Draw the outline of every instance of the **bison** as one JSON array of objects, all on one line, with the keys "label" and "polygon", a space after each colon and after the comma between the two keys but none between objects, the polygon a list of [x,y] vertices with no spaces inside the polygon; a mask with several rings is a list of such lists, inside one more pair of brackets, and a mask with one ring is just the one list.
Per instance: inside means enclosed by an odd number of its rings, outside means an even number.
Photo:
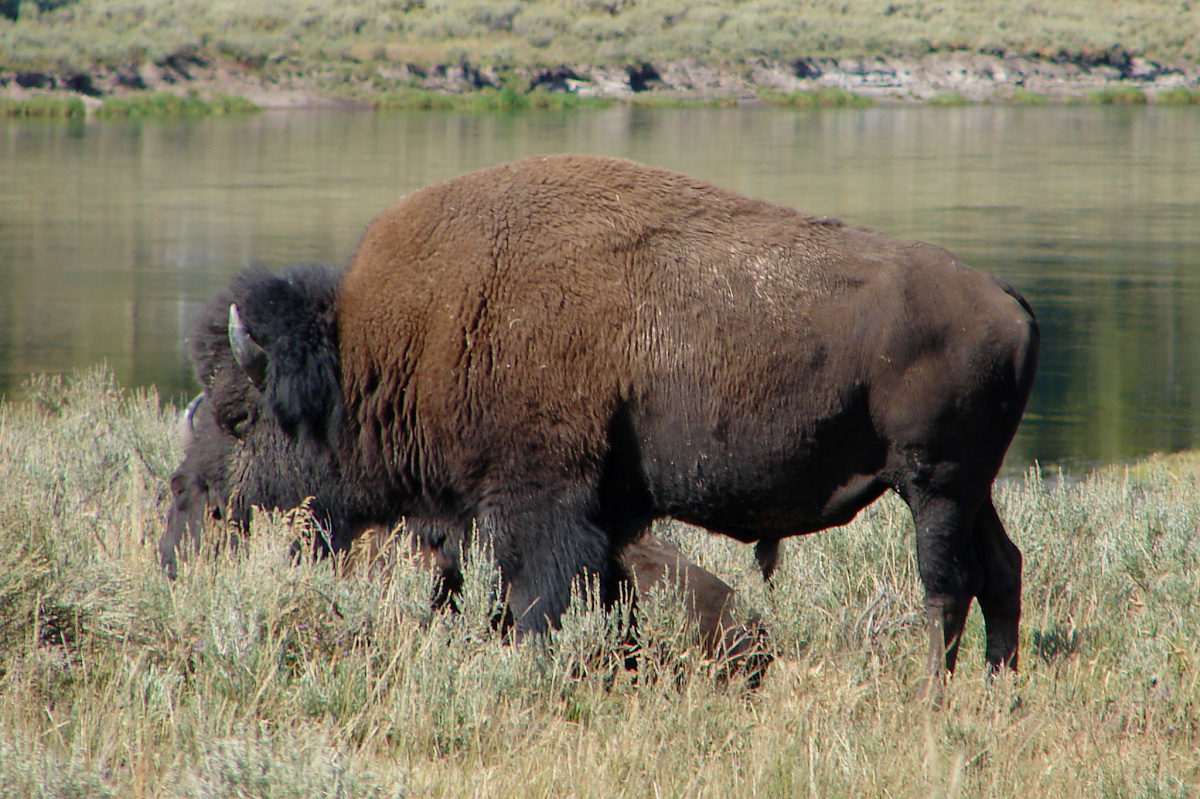
[{"label": "bison", "polygon": [[257,441],[288,441],[290,455],[277,464],[298,485],[316,475],[317,503],[332,519],[329,547],[339,550],[364,524],[416,520],[429,547],[454,552],[475,529],[491,538],[518,634],[541,631],[559,620],[575,578],[590,573],[610,601],[626,576],[620,553],[659,517],[672,517],[756,545],[760,564],[769,577],[779,540],[846,523],[889,488],[912,510],[930,636],[929,667],[953,670],[970,601],[978,598],[986,624],[986,661],[1016,667],[1022,560],[993,507],[990,489],[1022,416],[1034,379],[1040,334],[1031,308],[1009,285],[966,266],[945,250],[746,197],[682,174],[619,159],[571,155],[528,158],[467,174],[414,192],[370,222],[342,276],[244,274],[205,316],[191,346],[218,425],[253,451]]},{"label": "bison", "polygon": [[[220,537],[214,544],[236,537],[250,525],[253,507],[288,511],[308,502],[320,529],[330,532],[346,521],[329,512],[329,477],[304,467],[295,446],[286,438],[271,436],[270,416],[262,431],[251,417],[263,409],[253,406],[251,392],[243,392],[238,414],[246,419],[239,427],[239,438],[229,434],[217,421],[209,394],[198,395],[187,407],[181,419],[180,430],[185,456],[170,480],[172,500],[167,527],[159,542],[161,562],[173,579],[176,575],[177,559],[202,546],[215,531]],[[722,674],[742,672],[751,688],[757,686],[771,662],[767,633],[757,616],[744,621],[738,619],[735,590],[714,575],[687,560],[678,548],[648,533],[625,548],[620,561],[633,577],[637,596],[664,585],[684,596],[685,619],[698,635],[705,654],[724,665]],[[411,536],[376,524],[352,531],[342,541],[355,540],[341,565],[348,571],[365,564],[372,572],[393,567],[399,557],[409,556],[442,573],[433,606],[443,607],[462,585],[456,553],[433,550],[425,543],[434,536],[415,519]],[[316,543],[327,553],[332,547],[330,538]],[[227,375],[232,383],[249,383],[235,374]],[[321,267],[304,267],[311,275],[319,275]],[[226,394],[224,409],[228,412],[234,404]]]}]

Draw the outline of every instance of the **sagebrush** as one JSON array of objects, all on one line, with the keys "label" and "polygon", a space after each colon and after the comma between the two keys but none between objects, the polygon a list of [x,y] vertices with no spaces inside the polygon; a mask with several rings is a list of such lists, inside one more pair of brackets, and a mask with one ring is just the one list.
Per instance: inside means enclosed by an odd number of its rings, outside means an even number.
[{"label": "sagebrush", "polygon": [[846,527],[789,542],[772,588],[762,585],[749,547],[670,522],[655,528],[701,565],[741,588],[746,610],[764,616],[777,657],[759,691],[721,676],[688,635],[677,596],[644,597],[638,608],[638,670],[626,670],[628,608],[605,614],[578,597],[560,632],[548,639],[509,645],[492,629],[495,578],[483,553],[472,559],[458,616],[429,611],[430,575],[403,563],[385,574],[287,555],[311,521],[264,516],[241,547],[195,558],[173,583],[158,569],[154,544],[164,522],[167,478],[180,456],[174,433],[176,411],[151,394],[123,392],[103,369],[65,378],[37,378],[20,404],[0,404],[0,796],[915,796],[1188,797],[1200,782],[1200,644],[1200,470],[1192,460],[1160,459],[1079,478],[1030,474],[997,487],[997,505],[1026,558],[1021,672],[987,679],[982,663],[982,628],[973,612],[959,668],[937,705],[917,699],[926,642],[909,515],[897,498],[887,496]]}]

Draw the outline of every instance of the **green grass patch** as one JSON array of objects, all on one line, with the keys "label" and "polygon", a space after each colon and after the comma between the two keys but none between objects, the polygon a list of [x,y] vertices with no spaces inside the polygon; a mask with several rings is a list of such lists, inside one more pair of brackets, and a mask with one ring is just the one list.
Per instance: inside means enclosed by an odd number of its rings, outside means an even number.
[{"label": "green grass patch", "polygon": [[1190,89],[1186,87],[1178,86],[1158,92],[1154,95],[1154,102],[1163,105],[1196,105],[1200,104],[1200,89]]},{"label": "green grass patch", "polygon": [[562,109],[611,107],[615,102],[609,98],[581,97],[573,93],[538,90],[523,93],[508,86],[499,90],[487,89],[469,93],[455,94],[418,89],[410,89],[399,92],[370,96],[365,99],[378,111],[400,110],[426,110],[519,111],[531,109]]},{"label": "green grass patch", "polygon": [[205,97],[194,91],[184,95],[165,92],[148,92],[107,98],[96,112],[97,117],[110,118],[141,118],[195,116],[209,116],[255,112],[259,110],[257,106],[242,97],[220,93],[211,93]]},{"label": "green grass patch", "polygon": [[399,110],[454,110],[461,107],[459,96],[418,89],[412,89],[393,93],[388,93],[370,97],[368,100],[375,109],[380,111]]},{"label": "green grass patch", "polygon": [[1108,466],[1106,472],[1115,476],[1126,476],[1137,481],[1155,483],[1167,480],[1181,480],[1187,482],[1200,482],[1200,451],[1167,454],[1160,454],[1141,459],[1131,464]]},{"label": "green grass patch", "polygon": [[1034,105],[1039,106],[1049,104],[1049,99],[1046,95],[1026,89],[1016,89],[1011,94],[1004,98],[1004,101],[1011,104],[1024,105]]},{"label": "green grass patch", "polygon": [[83,117],[87,110],[82,100],[77,97],[63,97],[44,95],[37,95],[25,98],[12,98],[0,97],[0,117],[37,118],[72,118]]},{"label": "green grass patch", "polygon": [[813,91],[800,90],[780,93],[764,92],[759,95],[759,99],[768,104],[804,108],[827,107],[850,107],[859,108],[874,105],[873,99],[836,87],[823,87]]},{"label": "green grass patch", "polygon": [[1108,87],[1087,93],[1088,101],[1094,104],[1107,105],[1141,105],[1147,103],[1147,96],[1140,88],[1128,86]]}]

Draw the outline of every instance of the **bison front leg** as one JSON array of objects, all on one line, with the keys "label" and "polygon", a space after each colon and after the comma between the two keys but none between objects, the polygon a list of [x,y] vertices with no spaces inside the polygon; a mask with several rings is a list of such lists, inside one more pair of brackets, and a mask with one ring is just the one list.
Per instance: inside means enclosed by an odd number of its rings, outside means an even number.
[{"label": "bison front leg", "polygon": [[606,534],[588,520],[588,509],[592,504],[583,492],[561,490],[531,492],[495,498],[477,516],[479,534],[490,537],[507,595],[507,601],[518,635],[543,632],[557,624],[570,599],[572,584],[577,577],[599,577],[602,602],[609,604],[616,598],[623,571],[615,560]]}]

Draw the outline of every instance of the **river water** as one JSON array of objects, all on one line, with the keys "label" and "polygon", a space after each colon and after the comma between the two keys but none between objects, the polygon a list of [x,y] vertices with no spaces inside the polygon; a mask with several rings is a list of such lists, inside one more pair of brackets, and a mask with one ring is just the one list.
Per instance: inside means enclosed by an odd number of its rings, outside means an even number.
[{"label": "river water", "polygon": [[365,223],[390,203],[421,185],[483,166],[532,154],[569,151],[612,154],[685,171],[748,194],[945,246],[969,263],[1011,281],[1034,304],[1044,332],[1042,363],[1030,410],[1005,468],[1013,474],[1033,462],[1071,469],[1200,446],[1200,108],[1165,108],[968,106],[808,111],[768,108],[543,111],[512,114],[279,112],[240,118],[156,121],[0,122],[0,395],[19,400],[26,376],[107,362],[123,386],[154,386],[174,403],[197,391],[181,343],[200,307],[236,270],[254,261],[277,267],[297,259],[344,263]]}]

